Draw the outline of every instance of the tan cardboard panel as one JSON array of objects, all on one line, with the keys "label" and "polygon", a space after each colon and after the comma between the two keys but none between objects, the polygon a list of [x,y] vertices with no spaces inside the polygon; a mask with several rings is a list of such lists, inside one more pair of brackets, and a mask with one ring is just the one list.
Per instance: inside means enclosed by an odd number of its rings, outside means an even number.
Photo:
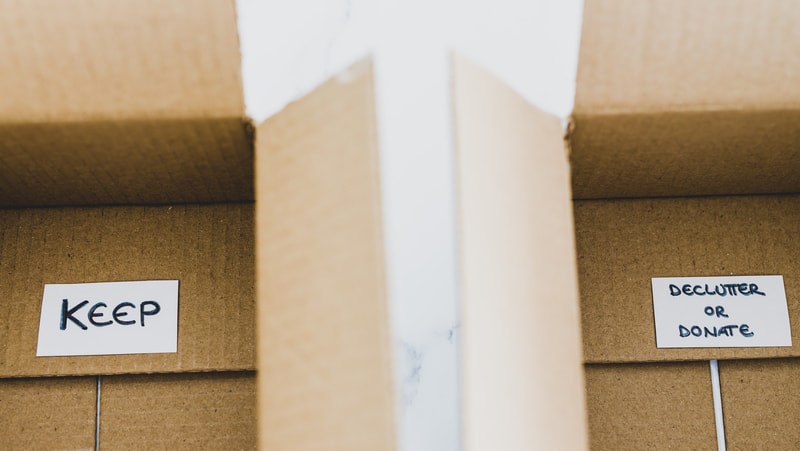
[{"label": "tan cardboard panel", "polygon": [[96,377],[69,378],[45,378],[2,380],[0,386],[0,448],[10,450],[50,450],[54,449],[91,450],[95,447],[96,397]]},{"label": "tan cardboard panel", "polygon": [[371,63],[361,63],[324,85],[261,125],[258,131],[257,154],[257,198],[258,318],[259,329],[258,370],[260,448],[272,450],[340,449],[353,450],[390,450],[395,448],[393,384],[392,380],[383,253],[378,159]]},{"label": "tan cardboard panel", "polygon": [[254,373],[249,372],[219,373],[119,376],[102,377],[100,395],[100,449],[131,449],[208,450],[231,449],[243,450],[256,448],[256,386]]},{"label": "tan cardboard panel", "polygon": [[106,121],[92,122],[0,125],[0,206],[128,204],[220,202],[253,200],[253,175],[251,125],[238,118],[231,119],[135,121],[115,122]]},{"label": "tan cardboard panel", "polygon": [[800,449],[800,431],[797,426],[800,421],[800,405],[797,394],[800,389],[800,361],[793,359],[773,359],[765,360],[731,361],[719,362],[723,412],[725,424],[727,449]]},{"label": "tan cardboard panel", "polygon": [[456,119],[457,167],[460,219],[461,285],[463,328],[464,443],[467,450],[504,449],[581,449],[587,446],[583,390],[577,287],[568,165],[563,151],[562,130],[558,119],[536,110],[496,79],[459,57],[454,64],[454,106]]},{"label": "tan cardboard panel", "polygon": [[129,1],[81,0],[66,2],[55,0],[5,0],[0,17],[0,57],[4,63],[0,72],[0,122],[6,123],[92,120],[134,118],[242,117],[244,110],[234,0],[194,0],[190,6],[179,0],[145,0]]},{"label": "tan cardboard panel", "polygon": [[571,137],[571,161],[573,172],[573,190],[575,198],[665,197],[699,195],[800,192],[800,109],[796,110],[744,111],[710,111],[645,114],[593,115],[575,115]]},{"label": "tan cardboard panel", "polygon": [[592,450],[652,450],[656,449],[683,450],[717,449],[712,392],[708,362],[673,363],[586,365],[586,382],[589,423],[589,437]]},{"label": "tan cardboard panel", "polygon": [[[66,375],[199,371],[254,368],[254,274],[253,204],[217,204],[201,206],[114,207],[0,210],[0,376]],[[171,354],[64,357],[35,357],[44,284],[140,280],[179,279],[179,300],[178,353]]]},{"label": "tan cardboard panel", "polygon": [[576,90],[575,111],[581,114],[591,113],[695,110],[784,109],[779,107],[800,108],[800,59],[797,54],[800,38],[796,25],[800,20],[800,11],[793,2],[781,0],[587,0],[584,5],[584,19]]},{"label": "tan cardboard panel", "polygon": [[[800,195],[778,196],[716,197],[593,201],[575,201],[574,207],[584,341],[584,357],[587,362],[735,359],[800,355],[800,239]],[[720,275],[784,275],[794,347],[691,349],[656,349],[651,286],[651,277],[712,276]]]}]

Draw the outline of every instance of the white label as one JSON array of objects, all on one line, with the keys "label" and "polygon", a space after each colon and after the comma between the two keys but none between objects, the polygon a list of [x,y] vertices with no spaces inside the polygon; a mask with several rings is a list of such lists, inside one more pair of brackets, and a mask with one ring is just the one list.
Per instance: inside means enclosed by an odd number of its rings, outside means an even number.
[{"label": "white label", "polygon": [[173,280],[156,281],[113,282],[69,284],[46,284],[44,289],[38,339],[37,356],[64,356],[163,353],[177,353],[178,301],[178,280]]},{"label": "white label", "polygon": [[779,275],[765,276],[684,277],[674,278],[652,278],[652,286],[657,348],[773,347],[792,345],[790,325],[783,281],[783,277]]}]

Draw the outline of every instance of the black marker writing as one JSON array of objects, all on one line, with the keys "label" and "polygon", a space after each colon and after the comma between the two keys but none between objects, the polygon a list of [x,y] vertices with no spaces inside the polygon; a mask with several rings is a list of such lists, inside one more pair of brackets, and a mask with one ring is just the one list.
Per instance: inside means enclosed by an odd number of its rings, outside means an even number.
[{"label": "black marker writing", "polygon": [[[86,322],[96,327],[102,327],[109,326],[115,323],[125,326],[136,324],[136,319],[124,319],[129,315],[130,310],[134,310],[138,307],[130,302],[123,302],[115,306],[111,312],[111,319],[104,319],[107,312],[105,310],[109,306],[104,302],[97,302],[89,308],[86,314]],[[72,322],[83,330],[88,330],[88,326],[76,317],[80,310],[89,304],[89,300],[84,300],[70,309],[69,300],[65,298],[62,301],[59,330],[67,330],[68,321]],[[149,316],[156,316],[162,309],[157,301],[149,300],[139,303],[139,321],[142,327],[145,327],[145,318]]]},{"label": "black marker writing", "polygon": [[708,284],[698,285],[685,284],[679,287],[673,284],[669,284],[670,296],[676,296],[684,295],[689,296],[736,296],[740,294],[744,296],[758,295],[762,296],[766,296],[765,292],[760,291],[758,285],[753,283],[741,283],[737,284],[721,284],[709,286]]}]

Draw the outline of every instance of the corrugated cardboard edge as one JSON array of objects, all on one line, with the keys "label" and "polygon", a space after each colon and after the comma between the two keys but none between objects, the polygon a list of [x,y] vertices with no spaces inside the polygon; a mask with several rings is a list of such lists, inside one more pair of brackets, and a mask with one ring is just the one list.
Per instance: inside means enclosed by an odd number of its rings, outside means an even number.
[{"label": "corrugated cardboard edge", "polygon": [[464,440],[466,450],[503,449],[586,449],[587,435],[572,216],[569,188],[569,174],[562,141],[562,129],[558,119],[541,113],[482,70],[457,55],[454,60],[454,101],[459,203],[459,238],[461,257],[461,287],[464,339],[463,352]]},{"label": "corrugated cardboard edge", "polygon": [[264,449],[298,450],[305,449],[390,450],[396,448],[394,389],[392,377],[387,310],[372,65],[364,61],[324,85],[258,127],[257,140],[257,276],[259,445]]}]

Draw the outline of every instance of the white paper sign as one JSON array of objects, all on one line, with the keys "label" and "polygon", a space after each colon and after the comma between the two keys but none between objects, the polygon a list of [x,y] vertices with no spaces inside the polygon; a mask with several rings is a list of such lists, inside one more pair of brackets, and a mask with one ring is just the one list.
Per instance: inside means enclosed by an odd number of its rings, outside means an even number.
[{"label": "white paper sign", "polygon": [[160,280],[153,281],[113,282],[69,284],[46,284],[44,289],[38,339],[37,356],[61,356],[166,353],[177,353],[178,301],[178,280]]},{"label": "white paper sign", "polygon": [[779,275],[763,276],[684,277],[672,278],[652,278],[652,286],[657,348],[767,347],[792,346],[790,325],[783,281],[783,277]]}]

